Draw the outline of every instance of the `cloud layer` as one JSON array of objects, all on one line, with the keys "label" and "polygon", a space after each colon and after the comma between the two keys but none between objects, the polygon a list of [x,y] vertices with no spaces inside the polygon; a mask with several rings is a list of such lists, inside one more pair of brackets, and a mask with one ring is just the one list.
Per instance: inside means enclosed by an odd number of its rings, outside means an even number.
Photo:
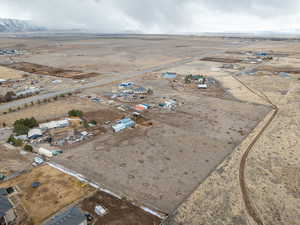
[{"label": "cloud layer", "polygon": [[276,31],[293,31],[300,28],[300,2],[297,0],[243,0],[199,0],[0,0],[0,17],[6,17],[30,19],[39,24],[48,26],[52,28],[61,28],[66,29],[77,28],[100,32],[122,32],[130,30],[146,33],[160,33],[213,32],[240,32],[269,30]]}]

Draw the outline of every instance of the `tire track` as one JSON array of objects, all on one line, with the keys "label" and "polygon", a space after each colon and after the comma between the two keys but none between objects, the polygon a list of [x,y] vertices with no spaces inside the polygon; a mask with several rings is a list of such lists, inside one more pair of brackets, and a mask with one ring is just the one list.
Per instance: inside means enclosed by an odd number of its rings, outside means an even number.
[{"label": "tire track", "polygon": [[264,224],[255,206],[255,203],[251,200],[249,192],[245,178],[245,170],[247,159],[253,147],[257,142],[262,135],[272,122],[276,116],[279,110],[278,106],[277,106],[262,92],[259,94],[252,89],[250,87],[235,76],[231,76],[251,92],[272,106],[273,110],[273,112],[271,116],[267,122],[253,140],[247,148],[241,159],[239,169],[239,179],[240,187],[244,204],[247,212],[255,222],[256,224],[260,225],[264,225]]}]

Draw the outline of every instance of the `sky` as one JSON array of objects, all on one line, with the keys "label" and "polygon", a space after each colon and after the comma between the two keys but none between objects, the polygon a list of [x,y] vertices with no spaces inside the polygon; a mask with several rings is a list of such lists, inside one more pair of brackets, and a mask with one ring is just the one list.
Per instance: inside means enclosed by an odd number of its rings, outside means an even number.
[{"label": "sky", "polygon": [[37,24],[57,29],[80,29],[98,32],[104,32],[108,33],[128,31],[146,33],[169,33],[173,34],[188,33],[217,32],[259,32],[263,31],[286,32],[300,32],[300,0],[0,0],[0,18],[11,18],[31,20]]}]

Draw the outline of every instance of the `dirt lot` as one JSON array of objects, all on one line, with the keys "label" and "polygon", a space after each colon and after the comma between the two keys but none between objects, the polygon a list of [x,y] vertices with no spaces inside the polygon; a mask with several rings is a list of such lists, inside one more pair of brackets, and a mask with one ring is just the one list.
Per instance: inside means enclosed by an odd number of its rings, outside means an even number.
[{"label": "dirt lot", "polygon": [[0,144],[0,156],[1,154],[0,161],[0,173],[4,174],[5,176],[9,176],[17,172],[18,172],[32,168],[31,167],[32,160],[33,156],[29,154],[25,155],[21,155],[19,149],[8,149]]},{"label": "dirt lot", "polygon": [[35,74],[47,75],[65,78],[83,79],[87,78],[96,77],[100,75],[101,74],[93,73],[84,73],[81,71],[67,70],[46,66],[32,63],[24,62],[19,62],[21,63],[17,63],[9,64],[8,67],[21,71],[22,71]]},{"label": "dirt lot", "polygon": [[271,66],[267,65],[265,66],[261,66],[257,68],[257,70],[262,71],[275,72],[279,73],[280,72],[284,72],[291,73],[300,74],[300,67],[295,67],[290,65],[282,66]]},{"label": "dirt lot", "polygon": [[[114,197],[103,192],[97,192],[96,194],[86,199],[80,204],[82,209],[90,213],[94,217],[95,221],[94,225],[141,225],[139,224],[146,225],[159,225],[161,221],[158,217],[152,215],[147,213],[141,209],[127,202],[128,201],[118,199]],[[95,208],[98,204],[105,208],[108,212],[107,214],[101,217],[95,213]]]},{"label": "dirt lot", "polygon": [[[167,81],[157,88],[156,94],[178,94],[175,98],[184,103],[175,113],[159,112],[147,112],[147,117],[152,119],[153,127],[134,129],[112,135],[104,135],[91,142],[73,149],[56,159],[56,161],[85,175],[102,184],[109,189],[115,192],[154,208],[158,208],[165,212],[171,212],[215,167],[227,155],[238,145],[265,115],[270,110],[266,107],[207,97],[203,95],[194,96],[190,94],[179,94],[175,90],[169,92],[163,84],[169,85]],[[155,81],[143,81],[148,84]]]},{"label": "dirt lot", "polygon": [[210,57],[206,57],[201,59],[202,61],[206,61],[219,62],[224,63],[239,63],[243,61],[242,59],[226,58],[222,58]]},{"label": "dirt lot", "polygon": [[97,121],[97,124],[103,124],[108,121],[115,121],[119,119],[123,119],[121,118],[124,117],[125,114],[120,112],[120,111],[115,110],[111,109],[104,109],[96,111],[92,112],[89,112],[84,115],[84,118],[88,121],[94,120]]},{"label": "dirt lot", "polygon": [[[45,165],[34,169],[30,172],[8,181],[0,184],[0,187],[4,187],[17,186],[17,190],[19,191],[18,195],[25,210],[34,223],[35,224],[39,224],[63,208],[92,193],[95,189],[90,186],[85,185],[75,178],[65,174],[47,165]],[[34,182],[40,182],[41,186],[37,188],[32,188],[31,184]]]}]

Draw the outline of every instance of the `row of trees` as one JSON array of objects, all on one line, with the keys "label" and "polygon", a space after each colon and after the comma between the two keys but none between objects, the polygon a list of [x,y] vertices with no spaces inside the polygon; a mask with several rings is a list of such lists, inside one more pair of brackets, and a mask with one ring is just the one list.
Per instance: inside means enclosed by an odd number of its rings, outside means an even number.
[{"label": "row of trees", "polygon": [[11,101],[17,98],[15,92],[11,91],[8,92],[4,95],[0,95],[0,103],[10,102]]}]

